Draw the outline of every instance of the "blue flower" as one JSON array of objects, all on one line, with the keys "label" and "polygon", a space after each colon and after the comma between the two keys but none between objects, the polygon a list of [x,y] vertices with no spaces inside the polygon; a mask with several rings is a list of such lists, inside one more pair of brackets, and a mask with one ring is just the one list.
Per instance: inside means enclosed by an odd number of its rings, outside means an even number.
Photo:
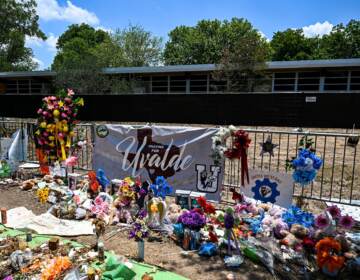
[{"label": "blue flower", "polygon": [[303,212],[303,213],[298,219],[300,224],[301,224],[306,227],[311,227],[314,223],[314,217],[312,213],[307,212]]},{"label": "blue flower", "polygon": [[285,212],[284,214],[283,212],[282,219],[283,219],[285,223],[287,223],[290,228],[292,224],[296,223],[296,219],[293,213],[289,212]]},{"label": "blue flower", "polygon": [[172,193],[172,188],[167,182],[163,176],[158,176],[155,181],[155,184],[152,184],[150,187],[155,197],[160,197],[164,199],[165,199],[166,196]]},{"label": "blue flower", "polygon": [[313,168],[317,170],[321,168],[319,167],[321,167],[323,163],[322,159],[316,156],[315,155],[313,159],[312,157],[313,163]]}]

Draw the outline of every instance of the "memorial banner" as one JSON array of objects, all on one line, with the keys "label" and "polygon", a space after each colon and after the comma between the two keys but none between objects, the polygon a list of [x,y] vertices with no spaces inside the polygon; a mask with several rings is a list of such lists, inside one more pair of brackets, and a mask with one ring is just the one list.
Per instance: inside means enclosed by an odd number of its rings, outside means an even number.
[{"label": "memorial banner", "polygon": [[94,153],[94,165],[95,169],[102,168],[110,179],[118,178],[120,179],[128,176],[139,177],[142,181],[146,180],[150,183],[155,182],[156,176],[164,176],[170,185],[175,189],[188,190],[206,193],[207,199],[219,201],[220,197],[220,192],[223,176],[223,166],[215,166],[211,157],[212,136],[217,132],[216,128],[183,127],[169,126],[142,126],[120,125],[98,125],[96,128],[96,133]]}]

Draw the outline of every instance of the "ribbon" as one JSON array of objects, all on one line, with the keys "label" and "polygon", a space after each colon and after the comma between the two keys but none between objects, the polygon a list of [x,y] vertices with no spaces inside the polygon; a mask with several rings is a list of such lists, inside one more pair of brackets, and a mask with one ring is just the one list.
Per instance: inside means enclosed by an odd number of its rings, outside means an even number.
[{"label": "ribbon", "polygon": [[225,156],[230,159],[236,159],[234,158],[240,159],[241,169],[241,185],[244,186],[245,180],[245,175],[248,183],[249,183],[249,174],[248,169],[247,154],[247,150],[251,142],[251,140],[247,132],[243,130],[238,130],[232,134],[233,141],[232,146],[233,147],[228,150],[224,152]]},{"label": "ribbon", "polygon": [[46,175],[50,174],[49,167],[47,163],[47,158],[43,151],[43,150],[38,148],[37,150],[36,148],[36,155],[39,161],[40,167],[40,172],[42,175]]}]

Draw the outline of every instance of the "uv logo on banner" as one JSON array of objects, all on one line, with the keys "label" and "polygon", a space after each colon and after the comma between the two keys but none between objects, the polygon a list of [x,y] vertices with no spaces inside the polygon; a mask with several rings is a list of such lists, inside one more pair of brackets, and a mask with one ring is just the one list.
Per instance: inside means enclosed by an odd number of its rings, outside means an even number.
[{"label": "uv logo on banner", "polygon": [[280,193],[277,189],[278,184],[276,182],[272,182],[267,178],[262,179],[264,180],[256,180],[255,182],[255,186],[251,188],[251,189],[254,194],[253,198],[257,200],[259,200],[266,203],[269,202],[274,203],[276,202],[276,198],[280,195]]},{"label": "uv logo on banner", "polygon": [[206,165],[202,164],[196,164],[195,166],[197,175],[196,186],[197,190],[208,193],[213,193],[217,192],[218,188],[219,180],[219,174],[221,173],[221,169],[220,166],[211,165],[210,167],[210,171],[208,174],[207,170]]}]

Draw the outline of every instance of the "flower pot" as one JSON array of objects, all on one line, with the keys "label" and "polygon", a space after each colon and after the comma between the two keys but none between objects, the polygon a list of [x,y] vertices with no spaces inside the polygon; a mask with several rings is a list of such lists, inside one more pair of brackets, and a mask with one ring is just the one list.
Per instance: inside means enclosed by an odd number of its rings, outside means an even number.
[{"label": "flower pot", "polygon": [[144,260],[144,242],[143,240],[139,240],[138,242],[137,240],[138,248],[138,259],[142,261]]}]

